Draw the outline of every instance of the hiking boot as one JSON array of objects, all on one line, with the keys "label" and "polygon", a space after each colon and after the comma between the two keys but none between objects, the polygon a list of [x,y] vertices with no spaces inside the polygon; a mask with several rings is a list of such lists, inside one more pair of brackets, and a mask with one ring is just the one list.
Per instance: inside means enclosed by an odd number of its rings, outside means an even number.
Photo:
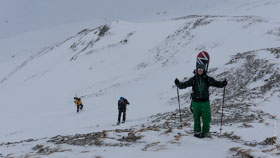
[{"label": "hiking boot", "polygon": [[125,121],[122,121],[122,123],[125,123]]},{"label": "hiking boot", "polygon": [[200,138],[201,136],[201,134],[200,133],[196,133],[195,132],[194,137]]},{"label": "hiking boot", "polygon": [[211,138],[211,137],[210,133],[201,133],[201,138]]},{"label": "hiking boot", "polygon": [[121,122],[117,122],[117,125],[121,124],[119,123]]}]

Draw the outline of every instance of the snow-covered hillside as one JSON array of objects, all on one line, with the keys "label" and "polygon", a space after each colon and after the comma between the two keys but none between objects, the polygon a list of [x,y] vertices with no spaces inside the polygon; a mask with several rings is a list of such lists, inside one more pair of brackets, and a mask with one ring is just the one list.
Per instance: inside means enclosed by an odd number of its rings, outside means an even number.
[{"label": "snow-covered hillside", "polygon": [[[280,28],[280,19],[274,16],[275,9],[280,6],[279,2],[271,0],[263,1],[251,0],[246,3],[239,1],[224,1],[216,0],[213,4],[205,1],[189,1],[190,6],[206,7],[206,11],[188,10],[178,3],[163,2],[162,7],[153,17],[149,16],[159,2],[155,0],[143,16],[137,15],[142,11],[128,11],[134,18],[118,15],[110,17],[113,21],[97,26],[96,25],[104,22],[87,22],[94,27],[86,29],[82,29],[77,33],[71,32],[72,36],[55,44],[44,42],[35,44],[34,48],[26,45],[27,54],[17,51],[25,45],[16,45],[28,37],[37,38],[41,34],[53,32],[51,28],[28,33],[15,35],[11,33],[9,38],[2,36],[1,40],[6,45],[0,50],[5,52],[1,54],[0,67],[0,85],[1,101],[0,122],[1,126],[0,137],[0,157],[19,156],[86,157],[108,157],[125,155],[125,157],[169,157],[176,152],[179,156],[188,155],[194,157],[203,157],[207,155],[213,157],[242,156],[279,156],[278,126],[280,125],[278,105],[280,94],[279,84]],[[180,124],[179,117],[176,88],[173,81],[177,77],[182,80],[190,78],[195,67],[195,59],[198,52],[203,50],[208,51],[211,57],[209,75],[221,80],[227,77],[229,84],[226,89],[225,112],[223,133],[219,134],[221,111],[223,89],[211,89],[212,123],[212,139],[197,139],[192,136],[193,123],[192,116],[188,109],[190,101],[189,97],[191,88],[181,91],[183,118],[183,128],[177,128]],[[127,113],[127,122],[119,126],[115,126],[117,119],[117,102],[120,96],[126,97],[130,103]],[[71,31],[81,28],[85,24],[78,25],[78,17],[75,25],[69,24],[70,29],[63,29],[64,35],[57,33],[55,41],[66,35]],[[76,94],[81,97],[85,107],[84,111],[77,113],[73,98]],[[95,17],[85,17],[85,21],[90,19]],[[42,44],[46,44],[41,49],[37,50]],[[53,22],[53,26],[57,27],[58,23]],[[38,1],[35,6],[43,4]],[[139,4],[130,2],[131,6]],[[269,10],[265,14],[260,11]],[[13,53],[7,51],[14,49]],[[222,7],[218,12],[217,7]],[[200,150],[206,151],[201,154]],[[142,5],[148,2],[144,1]]]},{"label": "snow-covered hillside", "polygon": [[[94,0],[84,0],[80,1],[76,0],[35,0],[0,0],[0,49],[1,47],[0,61],[7,61],[13,56],[19,58],[36,53],[40,49],[46,46],[52,45],[67,38],[80,30],[87,28],[93,28],[107,23],[113,21],[120,20],[134,22],[151,22],[167,20],[187,15],[215,15],[238,16],[250,15],[259,16],[277,19],[279,12],[279,0],[210,0],[140,0],[104,0],[100,1]],[[12,47],[9,45],[16,45],[16,47]]]}]

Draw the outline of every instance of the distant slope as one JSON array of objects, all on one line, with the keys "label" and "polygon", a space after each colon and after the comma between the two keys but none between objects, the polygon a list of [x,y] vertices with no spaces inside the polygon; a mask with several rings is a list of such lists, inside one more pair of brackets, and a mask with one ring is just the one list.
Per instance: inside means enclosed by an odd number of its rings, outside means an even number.
[{"label": "distant slope", "polygon": [[47,1],[41,0],[8,0],[0,0],[0,29],[0,62],[10,60],[13,55],[17,59],[31,55],[48,45],[52,45],[72,35],[82,29],[89,29],[113,21],[119,20],[137,22],[149,22],[167,20],[181,16],[190,15],[215,15],[238,16],[250,15],[251,16],[260,16],[268,18],[277,18],[280,4],[279,0],[210,0],[212,1],[204,0],[144,0],[140,1],[136,0],[107,0],[99,1],[85,0],[81,1],[73,0],[59,0],[61,1],[51,0]]}]

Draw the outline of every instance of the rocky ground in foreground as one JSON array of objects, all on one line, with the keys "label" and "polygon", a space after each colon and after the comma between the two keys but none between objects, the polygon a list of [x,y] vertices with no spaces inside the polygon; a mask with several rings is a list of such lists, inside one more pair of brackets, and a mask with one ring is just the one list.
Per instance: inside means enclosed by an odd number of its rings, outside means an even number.
[{"label": "rocky ground in foreground", "polygon": [[[142,146],[141,151],[158,151],[167,149],[168,144],[176,144],[180,145],[182,137],[192,137],[192,120],[190,112],[188,108],[183,108],[181,111],[183,119],[182,125],[179,120],[179,112],[178,110],[166,113],[160,114],[150,117],[147,123],[132,127],[128,129],[102,130],[104,131],[84,134],[80,134],[64,136],[58,135],[54,137],[46,139],[47,145],[42,144],[38,144],[32,148],[32,152],[28,153],[23,157],[35,157],[45,155],[50,155],[59,152],[71,152],[71,148],[60,146],[62,145],[79,146],[84,147],[88,146],[105,147],[127,147],[137,145]],[[212,138],[204,138],[210,141],[213,139],[225,139],[241,145],[228,149],[229,157],[254,157],[254,152],[262,152],[268,155],[276,156],[280,156],[280,145],[277,145],[275,136],[271,136],[260,142],[243,140],[241,136],[237,135],[233,132],[227,133],[211,132]],[[270,119],[272,116],[264,113],[258,113],[256,116],[249,113],[241,113],[240,119],[231,121],[227,120],[226,125],[234,124],[241,121],[240,128],[254,128],[251,124],[252,122],[256,122],[257,119],[262,120]],[[2,143],[1,146],[11,146],[16,144],[39,141],[30,139],[20,142],[16,142]],[[158,140],[149,141],[150,134],[151,132],[158,137]],[[1,155],[1,157],[13,157],[13,155]],[[164,136],[169,139],[165,141],[160,140]],[[219,126],[219,123],[214,121],[213,126]],[[242,118],[249,118],[245,120]],[[264,123],[263,121],[258,123]]]}]

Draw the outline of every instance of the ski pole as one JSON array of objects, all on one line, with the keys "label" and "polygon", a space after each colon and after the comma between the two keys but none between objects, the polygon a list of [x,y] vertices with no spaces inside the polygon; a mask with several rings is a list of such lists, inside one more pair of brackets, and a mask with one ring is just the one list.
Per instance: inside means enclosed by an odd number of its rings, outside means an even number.
[{"label": "ski pole", "polygon": [[177,86],[177,90],[178,102],[179,106],[180,120],[181,124],[182,123],[182,119],[181,115],[180,104],[179,92],[179,88]]},{"label": "ski pole", "polygon": [[225,86],[224,88],[223,97],[222,110],[221,120],[220,131],[220,135],[222,130],[223,116],[223,109],[224,105],[225,91]]}]

